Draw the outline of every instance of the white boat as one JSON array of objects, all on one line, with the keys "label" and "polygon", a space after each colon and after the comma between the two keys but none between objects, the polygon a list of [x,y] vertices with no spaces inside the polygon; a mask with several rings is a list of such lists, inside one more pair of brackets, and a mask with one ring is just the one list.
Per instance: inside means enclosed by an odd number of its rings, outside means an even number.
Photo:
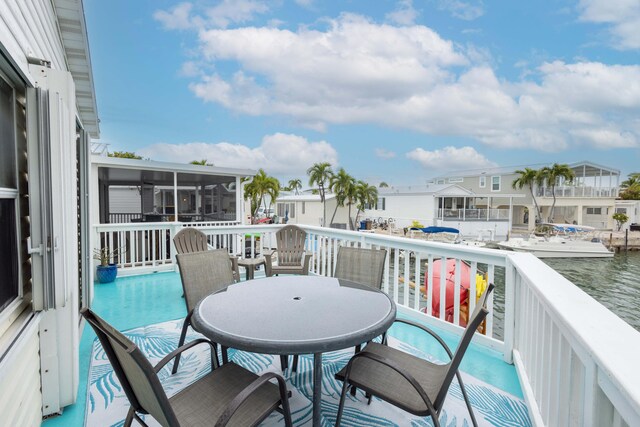
[{"label": "white boat", "polygon": [[614,253],[607,249],[598,237],[590,237],[584,233],[594,231],[591,227],[573,225],[569,224],[541,224],[541,227],[555,234],[552,235],[540,236],[532,235],[528,238],[512,238],[507,241],[499,242],[497,244],[499,248],[521,252],[528,252],[533,254],[539,258],[606,258],[613,257]]}]

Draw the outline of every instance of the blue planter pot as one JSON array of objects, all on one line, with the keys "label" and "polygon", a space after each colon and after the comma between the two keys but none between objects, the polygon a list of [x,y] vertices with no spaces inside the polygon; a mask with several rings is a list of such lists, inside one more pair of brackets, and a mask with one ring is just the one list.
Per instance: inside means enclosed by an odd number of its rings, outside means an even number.
[{"label": "blue planter pot", "polygon": [[110,264],[107,266],[100,266],[102,265],[97,266],[96,277],[98,282],[103,283],[108,283],[112,282],[116,279],[117,275],[117,266],[114,264]]}]

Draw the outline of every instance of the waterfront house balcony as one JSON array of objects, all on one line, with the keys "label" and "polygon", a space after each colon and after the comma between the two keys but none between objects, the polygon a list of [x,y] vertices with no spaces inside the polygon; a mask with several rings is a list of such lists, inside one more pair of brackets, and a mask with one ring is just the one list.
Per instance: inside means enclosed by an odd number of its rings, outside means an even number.
[{"label": "waterfront house balcony", "polygon": [[[488,425],[500,425],[500,418],[491,418],[491,408],[501,412],[505,399],[517,406],[519,401],[526,405],[527,417],[519,420],[525,425],[640,425],[640,374],[635,363],[640,352],[640,333],[532,255],[414,240],[398,237],[303,226],[308,233],[307,248],[312,254],[310,274],[331,275],[339,246],[350,245],[387,248],[388,252],[382,289],[397,303],[399,316],[408,317],[435,328],[453,345],[463,329],[459,326],[461,310],[473,309],[474,299],[469,300],[470,308],[459,304],[464,262],[470,267],[467,271],[471,279],[479,272],[498,286],[494,297],[490,299],[485,334],[476,334],[471,351],[466,356],[461,370],[480,391],[495,391],[475,396],[477,410]],[[120,330],[136,328],[133,333],[151,336],[155,325],[185,316],[179,277],[175,272],[175,255],[171,244],[174,234],[188,224],[163,222],[159,223],[94,225],[94,246],[115,245],[126,248],[114,261],[119,265],[121,278],[114,284],[95,284],[92,291],[92,307]],[[275,233],[281,226],[196,226],[208,236],[210,246],[227,248],[230,253],[243,257],[255,256],[275,246]],[[453,312],[447,312],[443,303],[438,313],[433,311],[431,293],[416,290],[424,282],[425,270],[433,271],[433,263],[440,258],[455,260]],[[90,411],[98,402],[82,385],[77,403],[66,410],[64,414],[47,422],[49,426],[76,425],[97,420]],[[442,358],[432,344],[410,331],[395,327],[390,335],[404,346],[410,346],[436,358]],[[81,342],[81,384],[95,384],[95,370],[89,371],[93,335],[86,327]],[[323,391],[323,416],[329,424],[336,409],[332,390]],[[310,421],[302,403],[300,409],[298,425],[307,425]],[[451,414],[462,420],[466,413],[451,406]],[[475,294],[476,281],[470,279],[471,295]],[[112,388],[104,386],[93,393],[110,392]],[[432,287],[433,277],[427,273],[427,288]],[[390,421],[398,414],[384,412]],[[237,358],[250,360],[239,352]],[[441,286],[443,301],[446,286]],[[441,274],[442,285],[447,274]],[[367,405],[359,408],[366,413]]]}]

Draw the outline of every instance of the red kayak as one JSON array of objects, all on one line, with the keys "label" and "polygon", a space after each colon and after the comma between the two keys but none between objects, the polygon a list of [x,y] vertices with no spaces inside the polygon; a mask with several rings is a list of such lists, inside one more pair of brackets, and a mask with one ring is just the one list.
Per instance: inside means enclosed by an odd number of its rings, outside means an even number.
[{"label": "red kayak", "polygon": [[[445,320],[449,322],[453,323],[454,307],[454,299],[455,277],[456,259],[448,259],[446,262],[446,275]],[[439,317],[440,313],[440,294],[441,260],[436,260],[433,262],[432,275],[432,313],[434,317]],[[464,262],[460,262],[460,283],[461,287],[459,300],[461,304],[467,300],[469,293],[471,267]],[[421,290],[427,296],[428,276],[429,272],[426,272],[424,284]],[[461,316],[459,324],[466,327],[466,319]],[[422,311],[427,312],[426,307]]]}]

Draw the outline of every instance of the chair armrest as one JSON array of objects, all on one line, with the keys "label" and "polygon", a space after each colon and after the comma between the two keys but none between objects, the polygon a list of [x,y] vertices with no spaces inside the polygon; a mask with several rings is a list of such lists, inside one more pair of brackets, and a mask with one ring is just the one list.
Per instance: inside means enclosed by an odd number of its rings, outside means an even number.
[{"label": "chair armrest", "polygon": [[[154,366],[154,371],[157,373],[169,362],[174,358],[183,352],[199,344],[206,343],[210,345],[212,352],[217,352],[217,348],[216,344],[209,340],[202,338],[191,341],[168,354]],[[212,369],[214,368],[212,364]]]},{"label": "chair armrest", "polygon": [[398,322],[413,326],[431,335],[444,349],[450,358],[453,359],[453,354],[451,350],[447,345],[434,331],[427,327],[423,325],[409,320],[397,318],[394,322]]},{"label": "chair armrest", "polygon": [[272,372],[268,372],[255,379],[230,401],[216,422],[214,427],[224,427],[243,402],[255,391],[271,379],[275,378],[278,383],[283,408],[288,405],[288,398],[285,380],[279,375]]},{"label": "chair armrest", "polygon": [[[362,358],[366,358],[378,363],[385,365],[396,372],[409,382],[423,400],[431,413],[436,414],[437,413],[430,399],[425,391],[413,376],[403,368],[395,364],[390,360],[377,354],[369,352],[365,349],[352,357],[348,363],[345,375],[344,383],[347,384],[349,380],[350,371],[351,371],[353,363]],[[375,394],[375,390],[367,390],[366,387],[362,387],[362,385],[357,385],[367,391],[369,391]]]},{"label": "chair armrest", "polygon": [[272,270],[273,262],[272,257],[274,253],[273,251],[269,252],[265,252],[263,255],[265,260],[265,273],[267,277],[271,277],[272,275]]},{"label": "chair armrest", "polygon": [[234,255],[229,255],[232,266],[232,270],[234,279],[237,283],[238,282],[240,281],[240,277],[238,261],[238,257]]},{"label": "chair armrest", "polygon": [[305,251],[303,255],[303,269],[306,273],[307,272],[309,271],[309,268],[310,260],[313,254],[311,252]]}]

